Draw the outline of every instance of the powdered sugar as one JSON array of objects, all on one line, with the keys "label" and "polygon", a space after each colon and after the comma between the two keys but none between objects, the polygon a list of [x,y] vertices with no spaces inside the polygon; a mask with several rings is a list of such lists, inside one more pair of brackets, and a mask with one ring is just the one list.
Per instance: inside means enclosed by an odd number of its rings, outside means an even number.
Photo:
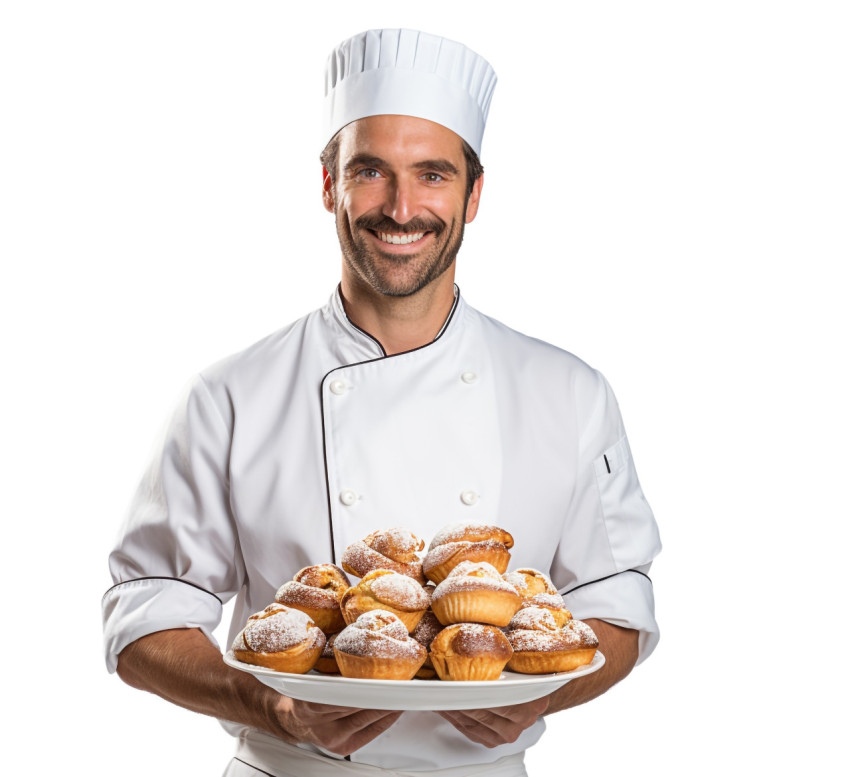
[{"label": "powdered sugar", "polygon": [[558,631],[558,627],[552,614],[549,610],[539,607],[532,606],[521,609],[513,616],[508,626],[509,629],[527,629],[553,633]]},{"label": "powdered sugar", "polygon": [[424,655],[424,647],[417,641],[409,637],[406,627],[394,614],[384,610],[372,610],[359,616],[356,621],[348,626],[338,634],[334,643],[336,650],[353,655],[383,658],[394,658]]},{"label": "powdered sugar", "polygon": [[412,578],[392,572],[374,577],[370,582],[370,587],[376,598],[401,609],[413,611],[426,609],[430,603],[430,598],[427,592]]},{"label": "powdered sugar", "polygon": [[244,645],[252,651],[268,653],[284,651],[307,641],[314,645],[319,636],[324,638],[321,632],[307,615],[301,611],[280,605],[271,605],[263,611],[252,616],[236,641],[234,648],[243,649],[239,639],[244,640]]}]

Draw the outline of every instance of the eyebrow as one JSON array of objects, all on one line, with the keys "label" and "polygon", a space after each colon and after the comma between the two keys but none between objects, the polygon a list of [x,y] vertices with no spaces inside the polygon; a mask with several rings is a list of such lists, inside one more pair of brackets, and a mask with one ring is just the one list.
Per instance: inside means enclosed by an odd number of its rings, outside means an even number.
[{"label": "eyebrow", "polygon": [[[361,153],[354,156],[347,161],[342,170],[347,173],[353,169],[362,166],[380,168],[386,167],[387,163],[384,159],[370,154]],[[414,163],[412,167],[418,170],[428,170],[440,173],[458,175],[459,171],[456,166],[446,159],[433,159],[431,160],[425,160]]]}]

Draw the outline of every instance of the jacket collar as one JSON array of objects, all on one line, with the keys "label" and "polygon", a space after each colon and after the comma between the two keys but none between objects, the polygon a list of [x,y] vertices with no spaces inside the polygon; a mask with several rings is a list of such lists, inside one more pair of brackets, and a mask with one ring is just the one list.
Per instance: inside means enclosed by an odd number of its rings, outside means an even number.
[{"label": "jacket collar", "polygon": [[[339,284],[328,303],[335,323],[358,345],[365,348],[375,358],[381,358],[387,356],[379,341],[374,337],[351,322],[344,310]],[[445,322],[432,342],[413,350],[429,347],[439,341],[448,340],[452,334],[460,328],[460,323],[465,305],[458,286],[454,284],[454,302]]]}]

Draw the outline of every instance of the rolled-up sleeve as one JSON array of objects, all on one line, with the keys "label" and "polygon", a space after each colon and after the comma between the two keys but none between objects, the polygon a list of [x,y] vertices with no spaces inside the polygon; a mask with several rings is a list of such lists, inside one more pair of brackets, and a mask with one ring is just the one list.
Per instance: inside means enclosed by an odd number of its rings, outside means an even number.
[{"label": "rolled-up sleeve", "polygon": [[552,570],[552,578],[576,619],[598,618],[616,625],[639,631],[639,661],[644,660],[658,643],[659,629],[655,618],[653,588],[648,573],[652,561],[661,549],[660,537],[654,517],[640,486],[619,409],[611,388],[600,373],[589,370],[578,378],[574,386],[580,433],[577,455],[576,484]]},{"label": "rolled-up sleeve", "polygon": [[108,671],[116,671],[118,655],[128,644],[147,634],[171,628],[200,628],[210,639],[221,618],[223,604],[240,589],[244,574],[229,497],[229,462],[233,420],[226,405],[217,405],[200,375],[187,390],[172,418],[164,438],[140,484],[108,563],[114,584],[103,597],[104,641]]}]

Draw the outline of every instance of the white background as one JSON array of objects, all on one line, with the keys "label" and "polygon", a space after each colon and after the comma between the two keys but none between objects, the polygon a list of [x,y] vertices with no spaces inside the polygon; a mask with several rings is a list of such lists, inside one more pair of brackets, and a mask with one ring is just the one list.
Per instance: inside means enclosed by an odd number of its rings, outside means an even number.
[{"label": "white background", "polygon": [[36,773],[66,773],[83,760],[95,775],[219,775],[233,747],[218,725],[126,687],[103,669],[99,599],[110,584],[105,559],[154,439],[184,383],[196,371],[324,303],[339,276],[339,255],[331,218],[320,206],[319,146],[323,64],[332,45],[370,26],[409,26],[461,40],[490,59],[500,77],[481,154],[487,170],[482,208],[459,257],[458,281],[469,303],[520,330],[570,349],[605,373],[618,395],[645,492],[657,515],[665,548],[653,570],[662,640],[654,656],[602,699],[550,719],[550,732],[528,758],[530,774],[836,773],[839,723],[824,699],[845,696],[847,487],[847,286],[850,147],[848,12],[841,2],[443,2],[323,2],[303,11],[285,2],[34,2],[0,10],[0,233],[2,260],[4,565],[4,694],[15,721],[7,740]]}]

